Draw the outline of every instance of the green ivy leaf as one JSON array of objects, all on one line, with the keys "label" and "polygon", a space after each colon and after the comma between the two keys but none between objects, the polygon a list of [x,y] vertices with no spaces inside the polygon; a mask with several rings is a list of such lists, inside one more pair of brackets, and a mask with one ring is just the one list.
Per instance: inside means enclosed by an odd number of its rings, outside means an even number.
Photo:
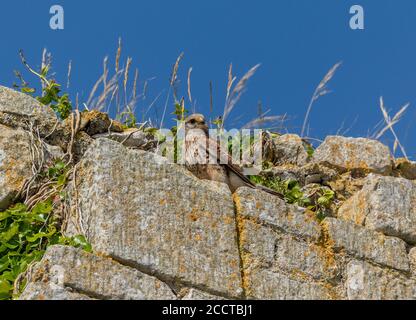
[{"label": "green ivy leaf", "polygon": [[35,92],[36,90],[34,88],[26,87],[22,87],[21,90],[21,92],[28,94],[36,93]]},{"label": "green ivy leaf", "polygon": [[1,278],[0,279],[0,299],[6,299],[10,297],[10,293],[12,289],[12,286],[10,282],[5,279]]},{"label": "green ivy leaf", "polygon": [[57,182],[58,186],[62,186],[65,185],[67,180],[66,175],[63,174],[59,176],[57,180]]},{"label": "green ivy leaf", "polygon": [[40,232],[32,236],[28,236],[27,235],[26,240],[31,243],[35,242],[40,239],[44,238],[48,238],[52,236],[52,235],[56,233],[56,231],[57,231],[55,227],[50,227],[51,231],[47,233],[43,232]]},{"label": "green ivy leaf", "polygon": [[0,212],[0,222],[6,219],[10,216],[10,212],[8,211],[4,211],[6,212]]},{"label": "green ivy leaf", "polygon": [[19,229],[19,224],[15,222],[13,222],[10,226],[7,231],[0,233],[0,242],[5,243],[6,243],[18,233]]},{"label": "green ivy leaf", "polygon": [[40,214],[47,215],[51,213],[53,208],[52,206],[52,202],[51,201],[47,201],[45,202],[41,202],[36,205],[32,210],[32,214],[37,215],[42,215]]},{"label": "green ivy leaf", "polygon": [[71,245],[78,248],[79,247],[88,252],[92,252],[92,247],[91,245],[86,239],[83,235],[76,235],[78,236],[74,236],[71,240]]},{"label": "green ivy leaf", "polygon": [[60,161],[56,162],[54,167],[58,170],[64,170],[66,166],[66,165],[63,161]]},{"label": "green ivy leaf", "polygon": [[9,268],[10,263],[8,255],[3,256],[0,260],[0,272],[1,272]]}]

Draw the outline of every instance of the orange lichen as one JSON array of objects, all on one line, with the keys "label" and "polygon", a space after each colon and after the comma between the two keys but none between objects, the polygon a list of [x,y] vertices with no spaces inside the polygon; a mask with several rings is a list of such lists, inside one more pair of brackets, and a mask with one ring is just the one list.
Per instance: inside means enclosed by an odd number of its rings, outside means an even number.
[{"label": "orange lichen", "polygon": [[245,250],[245,246],[247,243],[247,239],[246,224],[248,220],[250,221],[253,219],[245,218],[241,215],[242,211],[241,201],[238,195],[234,193],[233,198],[236,210],[236,220],[238,236],[238,244],[240,256],[241,264],[241,273],[242,287],[246,296],[250,296],[252,291],[251,286],[251,271],[253,260],[251,254]]},{"label": "orange lichen", "polygon": [[338,216],[344,220],[351,221],[358,225],[364,225],[366,217],[367,206],[367,202],[364,194],[358,192],[358,194],[346,201],[338,212]]},{"label": "orange lichen", "polygon": [[293,218],[293,213],[289,210],[286,215],[286,219],[290,222],[292,222],[294,217]]},{"label": "orange lichen", "polygon": [[325,219],[321,224],[322,236],[320,245],[313,245],[316,250],[318,253],[323,259],[325,263],[324,265],[327,270],[334,268],[336,265],[335,255],[335,251],[334,249],[335,243],[334,241],[330,236],[327,223],[326,224]]},{"label": "orange lichen", "polygon": [[191,212],[193,213],[189,214],[189,216],[188,216],[190,220],[194,222],[198,221],[199,218],[195,213]]},{"label": "orange lichen", "polygon": [[223,219],[223,222],[226,224],[231,224],[235,222],[233,218],[229,216],[225,216]]},{"label": "orange lichen", "polygon": [[304,272],[298,269],[293,269],[292,268],[291,273],[292,278],[305,281],[311,281],[310,276],[309,276]]}]

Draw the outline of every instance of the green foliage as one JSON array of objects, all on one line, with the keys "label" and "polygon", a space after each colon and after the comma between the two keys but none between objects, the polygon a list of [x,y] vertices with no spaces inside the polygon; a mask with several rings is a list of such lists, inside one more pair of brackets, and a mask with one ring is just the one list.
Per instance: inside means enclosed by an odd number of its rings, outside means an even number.
[{"label": "green foliage", "polygon": [[43,93],[42,97],[37,97],[38,101],[45,105],[49,105],[57,114],[60,118],[64,120],[71,114],[72,108],[71,103],[69,99],[69,95],[67,94],[60,95],[61,92],[60,85],[53,80],[52,80],[42,89]]},{"label": "green foliage", "polygon": [[183,98],[182,101],[179,103],[175,103],[175,111],[171,114],[176,115],[176,119],[179,121],[184,121],[186,117],[189,113],[189,111],[185,109],[185,105],[184,100]]},{"label": "green foliage", "polygon": [[91,251],[91,246],[82,235],[70,238],[63,237],[58,230],[58,222],[56,218],[53,214],[53,206],[51,200],[37,204],[34,208],[30,210],[25,205],[20,203],[15,205],[4,212],[0,212],[0,300],[11,299],[13,296],[14,283],[18,276],[25,271],[30,264],[41,259],[47,247],[51,245],[60,244],[83,248],[84,250]]},{"label": "green foliage", "polygon": [[29,95],[33,95],[36,91],[36,89],[29,87],[29,83],[25,81],[23,77],[20,72],[15,70],[14,73],[17,79],[18,78],[20,82],[20,85],[13,83],[13,88],[18,89],[22,92]]},{"label": "green foliage", "polygon": [[131,109],[129,105],[127,105],[124,111],[118,114],[117,113],[116,119],[122,123],[124,128],[124,129],[135,128],[136,128],[137,124],[137,118],[136,118],[134,110]]},{"label": "green foliage", "polygon": [[251,176],[250,179],[253,183],[262,185],[273,190],[278,192],[285,196],[285,202],[292,204],[296,204],[302,207],[307,207],[311,202],[309,198],[305,197],[300,187],[298,182],[294,180],[290,180],[282,181],[279,179],[273,179],[267,178],[260,176]]},{"label": "green foliage", "polygon": [[212,125],[213,124],[218,128],[216,129],[221,129],[223,126],[223,121],[222,117],[219,117],[212,121]]},{"label": "green foliage", "polygon": [[302,207],[308,207],[311,203],[311,199],[310,199],[304,195],[306,194],[303,193],[299,184],[296,180],[288,180],[283,182],[283,193],[285,196],[286,201],[291,204],[296,204]]},{"label": "green foliage", "polygon": [[312,146],[308,144],[305,148],[309,158],[311,158],[314,154],[315,150]]},{"label": "green foliage", "polygon": [[[14,294],[15,284],[16,279],[27,270],[28,266],[42,258],[48,246],[57,244],[66,245],[82,248],[87,251],[92,251],[91,245],[86,241],[85,237],[80,235],[73,237],[64,237],[60,230],[60,218],[54,212],[54,205],[57,200],[56,196],[65,197],[63,190],[67,183],[69,169],[65,162],[61,160],[57,160],[49,167],[45,168],[40,175],[40,179],[50,184],[52,183],[51,188],[55,188],[55,193],[48,200],[40,202],[32,208],[27,207],[25,204],[19,203],[0,213],[0,300],[16,298],[21,292]],[[24,288],[25,284],[25,279],[18,288]]]},{"label": "green foliage", "polygon": [[63,237],[61,236],[59,240],[59,244],[64,245],[71,246],[77,248],[81,248],[85,251],[88,252],[92,252],[92,247],[91,245],[86,239],[83,235],[76,235],[78,236],[70,237]]},{"label": "green foliage", "polygon": [[335,198],[335,193],[329,189],[321,187],[308,196],[303,192],[297,180],[290,180],[282,181],[279,179],[268,178],[261,176],[251,176],[250,179],[255,184],[259,184],[276,191],[284,195],[285,201],[290,204],[294,204],[308,209],[314,212],[319,220],[323,220],[327,215],[327,210],[331,205]]},{"label": "green foliage", "polygon": [[63,186],[65,186],[67,182],[67,174],[69,169],[66,165],[62,160],[57,160],[51,167],[47,169],[47,175],[50,180],[55,181],[58,187]]},{"label": "green foliage", "polygon": [[331,190],[326,188],[321,188],[317,190],[317,193],[315,198],[317,199],[314,203],[313,205],[309,206],[309,209],[317,213],[317,218],[321,221],[327,216],[326,211],[327,213],[327,210],[335,199],[335,195],[334,191]]},{"label": "green foliage", "polygon": [[[49,106],[53,109],[58,116],[63,120],[67,118],[71,113],[73,108],[71,102],[67,93],[61,94],[61,85],[57,83],[54,79],[48,79],[49,69],[50,71],[50,66],[48,65],[43,66],[39,73],[30,68],[25,59],[21,51],[20,54],[23,64],[27,67],[30,72],[39,78],[42,84],[42,96],[35,97],[38,101],[44,105]],[[28,94],[33,96],[36,91],[37,90],[29,86],[29,85],[24,79],[20,72],[15,71],[15,76],[20,80],[21,84],[20,85],[14,84],[15,89],[20,88],[21,92]]]}]

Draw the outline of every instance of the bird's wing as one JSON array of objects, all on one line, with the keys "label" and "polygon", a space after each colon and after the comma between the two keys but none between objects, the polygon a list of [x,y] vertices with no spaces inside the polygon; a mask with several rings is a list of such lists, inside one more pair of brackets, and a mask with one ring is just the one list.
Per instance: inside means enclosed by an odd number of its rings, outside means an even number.
[{"label": "bird's wing", "polygon": [[[252,187],[256,186],[243,174],[241,170],[238,166],[233,164],[233,160],[229,153],[224,151],[218,143],[214,139],[210,138],[208,138],[208,148],[207,146],[209,156],[213,157],[213,159],[216,159],[218,164],[224,165],[225,167],[234,173],[245,182],[248,186]],[[225,162],[220,160],[225,159]]]},{"label": "bird's wing", "polygon": [[[240,168],[232,163],[232,158],[229,153],[222,150],[220,146],[216,141],[211,138],[208,138],[208,144],[207,148],[209,156],[216,158],[218,163],[225,166],[227,169],[231,171],[239,177],[247,187],[260,189],[268,193],[280,197],[281,199],[285,198],[281,194],[273,190],[263,186],[257,185],[252,182],[245,176]],[[226,163],[220,163],[221,159],[227,159]]]}]

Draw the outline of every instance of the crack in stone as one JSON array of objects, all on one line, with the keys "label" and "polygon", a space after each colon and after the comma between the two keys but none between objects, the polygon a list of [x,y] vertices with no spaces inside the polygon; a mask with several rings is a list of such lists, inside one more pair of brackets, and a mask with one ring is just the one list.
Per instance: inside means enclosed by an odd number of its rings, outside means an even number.
[{"label": "crack in stone", "polygon": [[191,288],[199,290],[204,292],[208,294],[220,297],[227,299],[241,299],[241,297],[235,296],[229,296],[225,293],[214,290],[202,285],[196,285],[191,282],[178,279],[174,277],[168,276],[156,271],[152,270],[148,267],[140,264],[134,261],[130,261],[116,256],[110,256],[110,258],[120,264],[134,269],[142,273],[153,277],[166,284],[172,291],[177,298],[178,294],[182,288]]},{"label": "crack in stone", "polygon": [[243,227],[240,222],[239,219],[238,207],[236,202],[235,199],[236,195],[232,198],[234,210],[235,218],[236,232],[237,246],[239,257],[240,270],[241,278],[241,287],[243,291],[242,295],[244,299],[247,299],[247,292],[246,288],[245,283],[247,283],[247,276],[245,272],[245,266],[244,266],[242,250],[243,250],[242,245],[243,245],[241,241],[241,230]]}]

